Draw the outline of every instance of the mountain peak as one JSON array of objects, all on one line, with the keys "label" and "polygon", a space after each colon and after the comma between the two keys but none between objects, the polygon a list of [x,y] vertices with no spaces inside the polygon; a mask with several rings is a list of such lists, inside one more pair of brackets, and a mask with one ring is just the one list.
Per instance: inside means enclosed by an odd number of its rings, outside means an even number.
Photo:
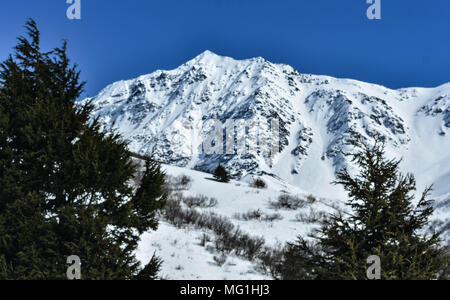
[{"label": "mountain peak", "polygon": [[205,51],[198,55],[197,58],[201,58],[216,57],[221,57],[221,56],[209,50],[205,50]]},{"label": "mountain peak", "polygon": [[210,63],[217,63],[217,61],[222,60],[226,57],[217,54],[209,50],[206,50],[200,54],[193,59],[192,61],[196,62],[197,63],[201,62]]},{"label": "mountain peak", "polygon": [[[404,156],[410,144],[419,143],[414,137],[427,136],[426,142],[415,160],[420,160],[429,149],[448,149],[450,144],[449,133],[448,98],[450,87],[445,85],[434,90],[388,90],[372,84],[343,79],[335,80],[330,77],[300,74],[287,65],[275,65],[261,58],[237,60],[205,51],[179,68],[169,71],[158,71],[133,80],[121,82],[109,86],[96,96],[94,117],[99,117],[104,126],[117,129],[130,143],[129,150],[142,154],[154,153],[157,160],[180,166],[188,166],[204,171],[212,171],[219,162],[229,168],[229,173],[237,178],[252,174],[273,174],[288,182],[297,184],[302,188],[319,188],[323,184],[322,179],[310,180],[308,174],[320,169],[327,174],[333,174],[334,170],[346,165],[347,161],[340,153],[346,146],[345,141],[356,133],[369,139],[376,135],[386,137],[393,152]],[[270,123],[273,118],[280,119],[280,154],[269,161],[264,153],[268,147],[254,155],[203,155],[197,150],[209,136],[211,129],[207,122],[227,119]],[[416,123],[426,120],[430,124],[426,131],[416,131]],[[415,98],[407,102],[408,110],[402,109],[405,104],[403,99]],[[324,182],[332,181],[332,177],[323,178]],[[259,145],[258,141],[253,141],[253,145]],[[439,164],[437,155],[435,165]]]}]

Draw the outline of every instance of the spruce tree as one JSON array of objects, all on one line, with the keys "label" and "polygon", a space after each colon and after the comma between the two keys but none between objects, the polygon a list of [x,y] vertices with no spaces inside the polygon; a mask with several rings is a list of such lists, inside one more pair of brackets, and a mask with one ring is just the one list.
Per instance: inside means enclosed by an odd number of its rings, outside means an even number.
[{"label": "spruce tree", "polygon": [[413,193],[416,189],[416,183],[413,174],[402,175],[399,170],[400,160],[385,158],[385,145],[379,138],[373,147],[359,139],[350,143],[358,150],[354,153],[349,154],[360,170],[359,175],[354,176],[345,168],[338,172],[336,184],[342,185],[349,195],[348,205],[352,208],[352,215],[337,214],[325,221],[320,229],[312,236],[312,242],[300,237],[296,243],[288,244],[284,259],[277,273],[280,279],[358,280],[367,279],[368,257],[374,255],[380,256],[381,262],[381,278],[385,280],[417,280],[446,279],[449,260],[448,248],[441,246],[440,233],[422,234],[433,211],[433,201],[429,199],[431,188],[425,190],[415,206]]},{"label": "spruce tree", "polygon": [[158,228],[155,212],[164,205],[165,195],[162,189],[164,175],[158,164],[148,160],[142,182],[138,187],[130,184],[136,172],[136,166],[127,150],[127,145],[116,132],[103,130],[97,120],[89,120],[93,108],[89,103],[82,106],[76,103],[82,92],[84,83],[80,81],[80,73],[67,57],[67,43],[46,53],[40,49],[40,34],[35,22],[31,19],[27,24],[28,37],[20,37],[13,55],[0,65],[0,279],[66,279],[66,258],[76,254],[82,261],[82,279],[154,279],[160,263],[155,257],[147,267],[142,268],[134,256],[141,232]]},{"label": "spruce tree", "polygon": [[213,175],[216,180],[224,183],[228,183],[230,181],[229,176],[225,168],[221,165],[219,165],[215,170]]}]

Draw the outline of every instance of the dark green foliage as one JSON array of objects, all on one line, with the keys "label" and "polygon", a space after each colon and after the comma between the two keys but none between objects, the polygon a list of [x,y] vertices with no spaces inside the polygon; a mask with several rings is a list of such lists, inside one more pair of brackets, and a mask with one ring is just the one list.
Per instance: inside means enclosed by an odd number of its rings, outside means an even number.
[{"label": "dark green foliage", "polygon": [[82,260],[82,279],[133,279],[139,273],[141,278],[155,279],[155,260],[143,273],[133,254],[139,240],[139,234],[157,227],[155,211],[161,208],[165,199],[162,189],[164,175],[156,163],[148,161],[141,185],[135,188],[129,184],[137,171],[124,142],[116,133],[103,131],[97,120],[89,122],[92,105],[77,106],[75,102],[82,92],[84,83],[80,83],[77,68],[71,65],[66,53],[66,44],[49,52],[41,52],[39,30],[31,19],[27,24],[29,38],[20,37],[14,56],[7,59],[0,67],[0,279],[66,279],[67,256],[78,255]]},{"label": "dark green foliage", "polygon": [[360,169],[359,175],[353,178],[345,168],[339,172],[335,183],[343,185],[349,196],[348,205],[352,207],[354,213],[350,216],[336,215],[324,221],[321,229],[312,236],[315,242],[308,242],[301,237],[296,243],[289,244],[282,263],[278,271],[278,276],[283,279],[327,279],[358,280],[367,279],[367,258],[372,255],[378,255],[381,259],[381,277],[386,280],[413,280],[446,279],[449,259],[447,248],[441,247],[440,234],[421,235],[420,230],[424,229],[433,211],[433,201],[428,199],[431,188],[426,189],[415,207],[412,203],[414,198],[412,194],[416,189],[414,176],[410,174],[405,176],[399,173],[400,160],[389,160],[385,159],[384,144],[379,141],[372,147],[359,140],[351,143],[359,150],[350,156]]},{"label": "dark green foliage", "polygon": [[156,274],[158,274],[160,270],[163,261],[154,255],[150,261],[139,273],[134,279],[137,280],[155,280],[157,279]]},{"label": "dark green foliage", "polygon": [[214,174],[214,177],[217,181],[225,183],[228,183],[230,180],[229,176],[225,168],[221,165],[219,165],[215,170],[213,176]]},{"label": "dark green foliage", "polygon": [[[150,229],[156,230],[158,225],[157,220],[155,215],[157,210],[159,210],[163,208],[165,204],[166,196],[164,191],[165,177],[159,164],[150,160],[146,160],[146,170],[141,181],[141,185],[136,192],[132,203],[134,207],[133,214],[129,218],[131,222],[134,222],[134,226],[141,234]],[[149,201],[149,199],[155,199],[158,201]]]}]

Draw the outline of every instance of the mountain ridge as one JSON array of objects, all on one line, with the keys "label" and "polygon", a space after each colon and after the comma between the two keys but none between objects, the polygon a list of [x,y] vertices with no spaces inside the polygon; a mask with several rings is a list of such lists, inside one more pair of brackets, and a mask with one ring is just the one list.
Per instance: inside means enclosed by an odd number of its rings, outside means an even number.
[{"label": "mountain ridge", "polygon": [[[349,166],[348,161],[340,153],[346,149],[346,141],[356,134],[370,141],[376,135],[384,137],[388,145],[387,153],[392,156],[405,158],[404,169],[417,173],[423,173],[433,165],[442,165],[433,174],[419,178],[420,186],[434,182],[444,182],[450,167],[446,163],[450,158],[444,149],[450,149],[450,82],[434,88],[404,88],[393,90],[380,85],[368,83],[352,79],[342,79],[321,75],[303,74],[286,64],[274,64],[261,57],[239,60],[219,55],[207,50],[174,70],[160,70],[128,80],[116,82],[106,87],[95,97],[86,99],[81,102],[92,101],[95,107],[94,117],[98,117],[105,127],[114,128],[130,142],[130,151],[146,155],[153,153],[157,159],[173,165],[210,172],[220,163],[226,166],[234,177],[244,179],[250,176],[261,176],[269,174],[309,192],[322,188],[326,185],[330,196],[336,191],[328,185],[337,170],[343,166]],[[280,153],[270,159],[258,153],[206,155],[200,149],[206,138],[214,130],[207,122],[217,119],[224,123],[228,119],[268,124],[272,117],[280,120]],[[424,166],[416,167],[414,161],[424,161]],[[258,146],[258,142],[248,141],[248,146]],[[239,138],[237,129],[234,135]],[[428,151],[431,157],[425,158]]]}]

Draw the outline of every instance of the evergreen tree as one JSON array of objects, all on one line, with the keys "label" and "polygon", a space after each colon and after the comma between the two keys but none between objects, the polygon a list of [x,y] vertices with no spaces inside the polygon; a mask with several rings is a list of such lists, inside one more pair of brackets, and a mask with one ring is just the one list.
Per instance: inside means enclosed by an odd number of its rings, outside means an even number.
[{"label": "evergreen tree", "polygon": [[221,165],[220,165],[215,169],[214,173],[214,177],[217,181],[225,183],[227,183],[230,181],[229,176],[225,168]]},{"label": "evergreen tree", "polygon": [[353,212],[351,216],[335,215],[325,221],[320,230],[312,235],[313,243],[300,237],[296,243],[288,244],[284,259],[278,271],[278,276],[283,279],[329,279],[358,280],[367,279],[368,257],[375,254],[381,258],[381,277],[385,280],[425,280],[446,278],[449,259],[447,248],[441,246],[440,234],[420,235],[421,230],[425,228],[433,211],[433,201],[428,199],[431,188],[425,190],[415,207],[412,203],[414,199],[412,193],[417,189],[413,174],[403,175],[399,172],[400,160],[389,160],[385,158],[384,142],[377,140],[374,146],[370,146],[358,139],[350,144],[358,149],[356,153],[350,154],[360,171],[359,175],[352,177],[346,168],[338,172],[336,184],[342,184],[349,196],[348,204]]},{"label": "evergreen tree", "polygon": [[126,148],[127,144],[116,133],[102,130],[98,120],[89,121],[93,107],[89,104],[81,106],[74,102],[80,97],[84,84],[79,80],[80,74],[76,66],[71,64],[67,56],[67,43],[46,53],[40,50],[40,34],[34,21],[30,19],[27,23],[28,38],[20,37],[13,56],[0,65],[0,279],[65,279],[67,266],[66,262],[67,256],[78,255],[82,260],[82,279],[141,279],[154,279],[160,263],[156,258],[143,269],[134,257],[140,233],[157,228],[155,212],[163,206],[165,198],[162,188],[164,175],[158,164],[148,161],[141,185],[133,188],[130,183],[136,172],[136,166]]}]

